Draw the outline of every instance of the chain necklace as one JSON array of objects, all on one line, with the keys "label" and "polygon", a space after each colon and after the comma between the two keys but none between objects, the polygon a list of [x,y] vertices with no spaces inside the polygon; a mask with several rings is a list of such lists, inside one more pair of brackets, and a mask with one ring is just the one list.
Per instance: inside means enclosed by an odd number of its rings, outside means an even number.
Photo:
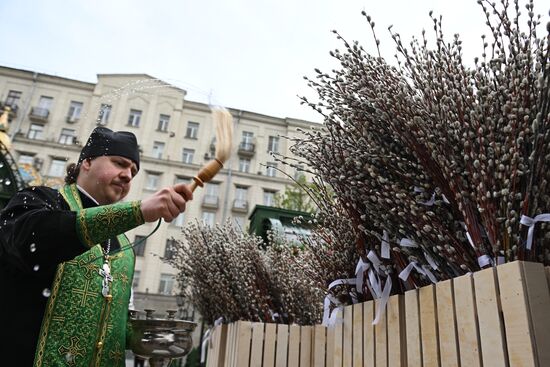
[{"label": "chain necklace", "polygon": [[106,248],[102,248],[104,260],[103,267],[99,270],[99,274],[103,277],[102,286],[102,295],[109,300],[113,297],[109,294],[110,290],[109,282],[113,282],[113,278],[110,272],[109,261],[109,255],[111,245],[111,241],[112,240],[108,239]]}]

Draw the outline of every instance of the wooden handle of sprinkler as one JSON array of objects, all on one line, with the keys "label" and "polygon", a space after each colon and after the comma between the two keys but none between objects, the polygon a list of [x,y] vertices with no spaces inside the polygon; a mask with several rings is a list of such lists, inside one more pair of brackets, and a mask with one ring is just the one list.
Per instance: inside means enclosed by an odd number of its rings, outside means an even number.
[{"label": "wooden handle of sprinkler", "polygon": [[223,166],[222,162],[215,158],[214,160],[210,161],[205,165],[201,169],[197,175],[197,176],[193,177],[193,181],[188,187],[193,193],[197,186],[203,187],[205,183],[209,181],[220,171]]}]

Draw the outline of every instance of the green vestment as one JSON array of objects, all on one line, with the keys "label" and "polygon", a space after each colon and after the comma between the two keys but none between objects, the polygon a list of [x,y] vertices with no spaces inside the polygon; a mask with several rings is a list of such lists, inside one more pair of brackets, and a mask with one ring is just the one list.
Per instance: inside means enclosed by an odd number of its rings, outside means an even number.
[{"label": "green vestment", "polygon": [[122,251],[107,257],[113,279],[109,284],[109,293],[107,297],[102,296],[102,286],[103,278],[100,274],[105,259],[101,245],[92,243],[93,239],[99,243],[120,233],[117,237],[122,249],[130,243],[123,232],[143,223],[139,202],[128,202],[85,209],[82,206],[76,185],[64,186],[60,191],[72,210],[77,212],[77,230],[83,242],[90,246],[89,250],[71,260],[58,265],[42,324],[36,352],[34,366],[38,367],[47,366],[124,366],[126,343],[128,309],[134,269],[135,259],[133,250]]}]

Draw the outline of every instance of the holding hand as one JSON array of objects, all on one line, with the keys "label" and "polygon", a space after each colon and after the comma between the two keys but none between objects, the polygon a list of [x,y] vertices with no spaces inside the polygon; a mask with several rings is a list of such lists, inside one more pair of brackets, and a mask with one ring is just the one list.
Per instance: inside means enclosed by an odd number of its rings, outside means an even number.
[{"label": "holding hand", "polygon": [[142,200],[141,205],[142,214],[145,222],[153,222],[162,217],[166,222],[170,222],[185,210],[187,201],[192,200],[193,195],[187,184],[182,183],[172,186],[166,187],[156,192],[149,198]]}]

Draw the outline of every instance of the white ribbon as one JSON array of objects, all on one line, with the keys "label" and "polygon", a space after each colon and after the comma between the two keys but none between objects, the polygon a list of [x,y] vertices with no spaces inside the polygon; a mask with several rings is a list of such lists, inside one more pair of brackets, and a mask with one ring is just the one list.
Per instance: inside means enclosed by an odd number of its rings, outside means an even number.
[{"label": "white ribbon", "polygon": [[491,257],[487,255],[481,255],[483,256],[479,256],[477,260],[480,267],[481,268],[483,268],[485,266],[494,264],[493,263],[493,261]]},{"label": "white ribbon", "polygon": [[520,220],[520,224],[524,225],[529,227],[527,240],[526,247],[529,250],[531,250],[534,234],[535,224],[538,222],[550,222],[550,214],[548,213],[546,214],[540,214],[536,216],[533,218],[523,215],[522,216]]},{"label": "white ribbon", "polygon": [[371,269],[369,269],[368,273],[368,277],[371,287],[370,289],[373,294],[374,298],[380,298],[382,294],[382,290],[380,286],[379,277],[378,279],[378,274]]},{"label": "white ribbon", "polygon": [[386,230],[383,230],[383,236],[381,244],[381,256],[382,258],[389,259],[390,257],[390,251],[389,236]]},{"label": "white ribbon", "polygon": [[364,262],[360,256],[355,272],[356,276],[356,289],[358,293],[363,293],[363,284],[364,272],[369,269],[370,265],[370,264]]},{"label": "white ribbon", "polygon": [[371,324],[375,325],[379,322],[382,314],[385,310],[391,292],[392,286],[392,280],[390,276],[387,276],[383,291],[380,298],[380,303],[379,301],[377,309],[375,318]]},{"label": "white ribbon", "polygon": [[414,241],[407,238],[402,238],[400,241],[400,246],[405,247],[411,247],[415,248],[419,246],[414,242]]},{"label": "white ribbon", "polygon": [[420,274],[424,275],[428,277],[433,284],[437,283],[437,279],[431,271],[425,266],[419,266],[418,263],[413,261],[413,262],[409,263],[400,273],[398,277],[404,281],[406,281],[409,277],[412,270],[414,269]]},{"label": "white ribbon", "polygon": [[213,328],[210,328],[205,332],[201,346],[201,355],[200,359],[201,363],[205,363],[206,353],[206,348],[207,344],[211,349],[213,346],[213,340],[214,334],[213,332],[217,326],[219,326],[223,324],[223,316],[215,320]]},{"label": "white ribbon", "polygon": [[338,321],[343,322],[343,321],[342,317],[338,317],[343,311],[343,307],[341,306],[339,306],[335,309],[334,309],[326,325],[324,326],[332,326],[336,325]]},{"label": "white ribbon", "polygon": [[425,258],[432,268],[434,270],[438,270],[438,266],[437,264],[431,256],[426,252],[424,252],[424,254]]},{"label": "white ribbon", "polygon": [[206,353],[206,349],[208,344],[208,342],[210,339],[211,333],[211,329],[208,329],[205,333],[203,337],[201,348],[201,355],[200,362],[203,363],[205,362]]},{"label": "white ribbon", "polygon": [[380,268],[381,262],[380,260],[374,251],[371,250],[367,255],[367,257],[371,262],[373,265],[374,269],[378,272]]},{"label": "white ribbon", "polygon": [[[324,305],[323,320],[322,324],[325,326],[331,326],[330,321],[332,317],[330,310],[330,306],[331,302],[338,306],[340,302],[330,294],[327,294],[324,301]],[[330,283],[328,287],[328,291],[329,291],[336,286],[346,284],[351,285],[355,285],[357,280],[356,278],[350,278],[346,279],[338,279]],[[335,313],[333,309],[332,314]]]},{"label": "white ribbon", "polygon": [[472,247],[473,248],[475,249],[476,248],[474,243],[468,231],[466,231],[466,236],[468,240]]}]

